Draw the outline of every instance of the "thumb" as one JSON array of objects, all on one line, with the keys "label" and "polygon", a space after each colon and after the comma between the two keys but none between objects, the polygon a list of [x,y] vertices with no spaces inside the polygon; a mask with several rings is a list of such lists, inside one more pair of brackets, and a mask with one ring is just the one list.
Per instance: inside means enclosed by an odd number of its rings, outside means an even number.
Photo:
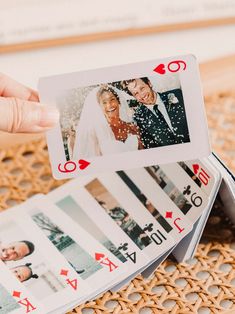
[{"label": "thumb", "polygon": [[0,130],[15,133],[19,132],[26,133],[33,133],[42,132],[52,127],[59,122],[59,113],[56,107],[49,106],[43,105],[37,102],[23,100],[18,98],[10,97],[0,97]]}]

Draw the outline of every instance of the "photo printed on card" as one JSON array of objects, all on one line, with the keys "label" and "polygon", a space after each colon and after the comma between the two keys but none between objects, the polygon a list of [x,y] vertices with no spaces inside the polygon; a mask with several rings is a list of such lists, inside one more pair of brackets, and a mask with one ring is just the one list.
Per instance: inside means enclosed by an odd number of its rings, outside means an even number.
[{"label": "photo printed on card", "polygon": [[48,148],[54,176],[59,179],[106,171],[113,171],[156,164],[164,162],[172,162],[180,160],[192,159],[196,157],[208,156],[210,152],[204,108],[197,63],[195,57],[191,55],[182,56],[87,71],[61,75],[40,79],[39,86],[40,98],[42,102],[56,105],[60,112],[60,121],[58,125],[47,133]]},{"label": "photo printed on card", "polygon": [[[150,260],[142,251],[114,221],[110,220],[110,218],[103,209],[97,202],[88,192],[85,188],[81,187],[77,181],[73,180],[57,190],[50,193],[50,197],[56,204],[58,206],[77,223],[88,230],[92,236],[104,246],[123,263],[128,266],[128,276],[142,268],[148,264]],[[124,279],[127,275],[125,273]]]}]

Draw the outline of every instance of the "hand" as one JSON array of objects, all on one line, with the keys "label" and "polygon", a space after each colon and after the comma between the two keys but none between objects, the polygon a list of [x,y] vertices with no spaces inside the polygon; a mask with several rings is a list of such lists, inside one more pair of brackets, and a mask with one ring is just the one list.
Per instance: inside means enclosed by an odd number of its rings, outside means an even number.
[{"label": "hand", "polygon": [[0,130],[14,133],[18,132],[27,133],[33,133],[42,132],[47,130],[55,125],[59,120],[59,114],[58,110],[54,107],[40,104],[37,92],[20,84],[7,76],[0,73]]}]

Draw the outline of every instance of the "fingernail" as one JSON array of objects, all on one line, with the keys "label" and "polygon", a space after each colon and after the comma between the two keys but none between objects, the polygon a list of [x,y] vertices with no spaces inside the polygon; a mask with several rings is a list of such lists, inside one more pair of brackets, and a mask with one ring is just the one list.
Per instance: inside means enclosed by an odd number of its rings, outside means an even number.
[{"label": "fingernail", "polygon": [[59,121],[59,112],[57,108],[55,107],[43,105],[41,108],[41,116],[40,121],[38,125],[39,127],[43,127],[48,128],[55,126]]}]

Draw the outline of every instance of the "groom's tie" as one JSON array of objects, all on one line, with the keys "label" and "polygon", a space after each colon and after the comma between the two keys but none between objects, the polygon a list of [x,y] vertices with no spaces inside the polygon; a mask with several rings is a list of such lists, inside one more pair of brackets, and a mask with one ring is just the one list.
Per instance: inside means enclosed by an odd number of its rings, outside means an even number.
[{"label": "groom's tie", "polygon": [[165,126],[165,127],[169,128],[169,127],[163,115],[158,108],[158,105],[154,105],[153,108],[154,112],[155,112],[157,117],[159,120],[160,124]]}]

